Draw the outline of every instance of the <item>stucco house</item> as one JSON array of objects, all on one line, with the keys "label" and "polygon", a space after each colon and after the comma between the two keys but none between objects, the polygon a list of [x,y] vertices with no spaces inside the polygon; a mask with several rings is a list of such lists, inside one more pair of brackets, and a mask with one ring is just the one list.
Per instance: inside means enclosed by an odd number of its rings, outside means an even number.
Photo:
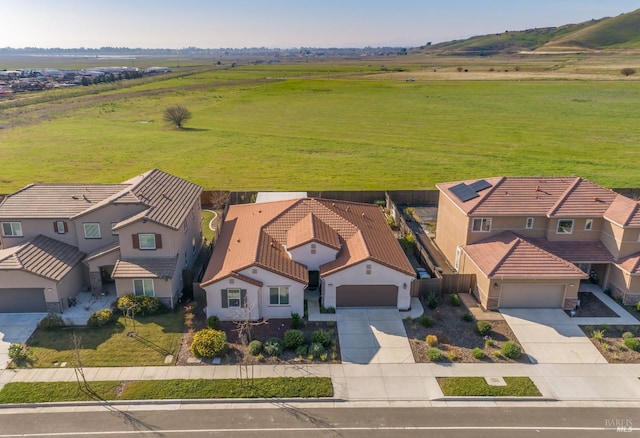
[{"label": "stucco house", "polygon": [[484,307],[490,309],[513,307],[560,307],[572,310],[575,306],[581,281],[591,281],[609,289],[626,303],[634,303],[640,300],[640,203],[579,177],[497,177],[484,179],[436,184],[440,192],[436,240],[437,245],[457,272],[476,275],[477,285],[473,292]]},{"label": "stucco house", "polygon": [[1,242],[0,259],[0,312],[61,312],[69,306],[69,299],[85,288],[97,294],[107,290],[114,284],[117,296],[133,293],[156,296],[171,308],[175,305],[182,290],[182,270],[191,267],[196,258],[202,239],[200,204],[202,187],[154,168],[120,184],[75,185],[71,184],[32,184],[6,197],[0,205]]},{"label": "stucco house", "polygon": [[307,287],[320,288],[322,305],[326,307],[352,307],[387,306],[402,309],[409,309],[411,284],[415,276],[415,272],[388,225],[380,208],[376,205],[311,198],[306,198],[253,204],[234,205],[230,207],[201,285],[207,293],[207,316],[217,315],[221,320],[272,318],[287,318],[293,313],[304,314],[304,292]]}]

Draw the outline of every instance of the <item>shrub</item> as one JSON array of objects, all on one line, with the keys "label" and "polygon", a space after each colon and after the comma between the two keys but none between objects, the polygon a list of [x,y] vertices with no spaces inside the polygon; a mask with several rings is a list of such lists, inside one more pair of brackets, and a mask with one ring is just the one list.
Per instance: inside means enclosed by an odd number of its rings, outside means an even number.
[{"label": "shrub", "polygon": [[261,341],[257,340],[252,340],[248,345],[248,351],[250,355],[256,356],[260,354],[263,346]]},{"label": "shrub", "polygon": [[17,343],[11,343],[8,350],[8,355],[10,359],[16,362],[20,362],[25,360],[27,358],[27,354],[26,350],[25,345]]},{"label": "shrub", "polygon": [[294,350],[304,343],[304,336],[301,330],[294,329],[290,329],[285,332],[284,337],[284,348]]},{"label": "shrub", "polygon": [[428,296],[428,304],[427,304],[430,309],[435,309],[437,306],[438,308],[438,298],[435,292],[430,292]]},{"label": "shrub", "polygon": [[319,329],[312,332],[311,339],[311,343],[319,343],[326,347],[330,346],[333,340],[332,335],[328,330]]},{"label": "shrub", "polygon": [[113,314],[110,309],[104,309],[93,312],[88,319],[86,325],[90,327],[102,327],[111,322],[114,321]]},{"label": "shrub", "polygon": [[637,338],[633,337],[634,338],[628,338],[624,339],[624,343],[626,347],[632,350],[636,351],[640,350],[640,342]]},{"label": "shrub", "polygon": [[136,296],[133,294],[128,294],[119,298],[116,305],[119,310],[124,314],[126,310],[133,307],[134,311],[134,314],[145,316],[146,315],[152,315],[166,312],[166,308],[157,297],[145,296]]},{"label": "shrub", "polygon": [[444,358],[443,357],[442,351],[437,348],[429,348],[426,353],[427,357],[431,362],[435,362],[440,361]]},{"label": "shrub", "polygon": [[473,322],[474,318],[472,314],[470,312],[466,312],[462,317],[463,320],[467,322]]},{"label": "shrub", "polygon": [[270,356],[278,357],[282,354],[283,350],[283,343],[281,339],[276,337],[273,337],[264,342],[263,347],[263,351]]},{"label": "shrub", "polygon": [[595,340],[602,341],[604,338],[604,331],[602,330],[593,330],[591,333],[592,338]]},{"label": "shrub", "polygon": [[476,324],[476,332],[482,336],[486,336],[490,334],[492,330],[492,328],[491,324],[487,321],[477,321]]},{"label": "shrub", "polygon": [[625,332],[622,334],[622,338],[625,339],[633,338],[635,337],[633,333],[629,332]]},{"label": "shrub", "polygon": [[637,71],[633,68],[630,68],[629,67],[621,69],[621,74],[623,74],[625,76],[630,76],[635,74],[636,72]]},{"label": "shrub", "polygon": [[516,359],[520,357],[521,353],[521,349],[515,342],[511,341],[506,341],[502,346],[501,351],[504,356],[510,359]]},{"label": "shrub", "polygon": [[485,347],[492,347],[494,346],[494,342],[492,338],[488,336],[485,336]]},{"label": "shrub", "polygon": [[207,318],[207,326],[211,329],[218,330],[220,327],[220,318],[219,318],[215,315],[211,315],[211,316]]},{"label": "shrub", "polygon": [[452,362],[453,362],[459,359],[459,357],[455,351],[451,351],[447,352],[447,358]]},{"label": "shrub", "polygon": [[297,347],[295,352],[297,356],[302,357],[303,357],[307,356],[308,352],[308,345],[306,344],[304,344]]},{"label": "shrub", "polygon": [[485,355],[483,350],[481,348],[475,347],[477,348],[473,348],[471,353],[474,358],[479,360],[483,359]]},{"label": "shrub", "polygon": [[317,358],[324,354],[325,354],[325,348],[321,343],[313,342],[315,343],[311,343],[308,349],[308,355]]},{"label": "shrub", "polygon": [[226,333],[222,331],[213,329],[204,329],[194,334],[190,349],[194,356],[199,357],[213,357],[218,355],[225,351],[227,347],[227,342]]},{"label": "shrub", "polygon": [[426,343],[431,347],[436,347],[438,344],[438,339],[436,335],[427,335],[425,339]]},{"label": "shrub", "polygon": [[61,315],[56,313],[50,313],[44,317],[38,324],[38,328],[48,329],[51,328],[63,327],[65,324],[63,319]]},{"label": "shrub", "polygon": [[640,312],[640,300],[637,304],[636,302],[636,311]]},{"label": "shrub", "polygon": [[302,319],[298,313],[291,313],[291,329],[298,329],[301,327],[303,322]]},{"label": "shrub", "polygon": [[434,322],[433,319],[428,316],[425,315],[418,318],[418,322],[425,327],[427,327],[427,328],[432,326]]},{"label": "shrub", "polygon": [[453,293],[450,298],[451,304],[453,306],[458,307],[460,306],[462,302],[459,296],[460,295]]}]

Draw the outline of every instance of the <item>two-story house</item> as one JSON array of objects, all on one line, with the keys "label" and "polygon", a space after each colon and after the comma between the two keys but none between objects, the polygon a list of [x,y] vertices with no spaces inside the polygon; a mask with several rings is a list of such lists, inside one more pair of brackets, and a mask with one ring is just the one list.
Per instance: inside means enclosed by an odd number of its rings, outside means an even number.
[{"label": "two-story house", "polygon": [[458,272],[476,274],[477,284],[474,293],[484,307],[490,309],[501,307],[559,307],[570,309],[575,308],[580,281],[591,281],[611,290],[614,295],[622,297],[625,303],[634,303],[640,299],[640,214],[637,202],[578,177],[497,177],[478,180],[453,182],[437,184],[440,194],[436,243],[451,264]]},{"label": "two-story house", "polygon": [[182,270],[191,267],[201,245],[202,237],[200,203],[201,187],[155,168],[120,184],[81,185],[63,184],[32,184],[6,197],[0,205],[1,242],[0,259],[0,312],[22,312],[63,311],[69,302],[80,290],[89,288],[95,293],[103,293],[107,283],[115,282],[117,296],[133,293],[156,296],[170,307],[174,306],[182,290]]},{"label": "two-story house", "polygon": [[320,288],[322,305],[328,307],[389,306],[404,310],[409,308],[411,284],[415,277],[415,272],[387,223],[380,208],[376,205],[310,198],[230,206],[201,286],[207,291],[207,316],[217,315],[221,320],[272,318],[288,318],[293,313],[303,314],[305,287]]}]

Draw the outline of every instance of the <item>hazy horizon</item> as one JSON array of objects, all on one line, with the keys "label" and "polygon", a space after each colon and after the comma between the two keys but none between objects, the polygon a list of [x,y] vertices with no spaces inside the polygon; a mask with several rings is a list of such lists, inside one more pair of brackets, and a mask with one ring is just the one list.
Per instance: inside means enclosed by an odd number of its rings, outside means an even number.
[{"label": "hazy horizon", "polygon": [[4,5],[5,19],[0,29],[0,47],[23,48],[27,47],[50,48],[81,48],[120,47],[154,49],[179,49],[187,47],[210,48],[282,48],[315,47],[330,48],[394,46],[413,47],[485,34],[576,23],[634,11],[638,6],[637,2],[626,0],[603,2],[599,0],[545,0],[522,2],[499,0],[471,1],[408,0],[393,4],[389,1],[337,0],[314,1],[276,0],[267,1],[249,0],[222,1],[188,0],[178,3],[161,0],[146,2],[139,0],[113,0],[89,5],[78,0],[31,0],[27,2],[14,2]]}]

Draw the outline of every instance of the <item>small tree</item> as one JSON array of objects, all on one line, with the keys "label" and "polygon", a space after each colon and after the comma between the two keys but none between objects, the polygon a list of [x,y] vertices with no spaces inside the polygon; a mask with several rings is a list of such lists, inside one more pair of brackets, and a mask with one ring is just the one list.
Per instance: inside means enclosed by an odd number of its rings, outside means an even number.
[{"label": "small tree", "polygon": [[181,105],[172,105],[174,106],[167,107],[164,112],[164,120],[180,129],[182,129],[184,123],[189,120],[192,116],[191,112],[185,107]]},{"label": "small tree", "polygon": [[636,72],[637,71],[633,68],[625,68],[621,69],[621,74],[623,74],[625,76],[630,76],[635,74]]}]

